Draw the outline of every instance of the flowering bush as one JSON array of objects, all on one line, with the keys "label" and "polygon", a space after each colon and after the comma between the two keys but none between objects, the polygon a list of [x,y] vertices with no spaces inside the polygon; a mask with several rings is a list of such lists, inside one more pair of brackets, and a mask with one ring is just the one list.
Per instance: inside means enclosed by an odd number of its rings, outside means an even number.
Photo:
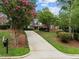
[{"label": "flowering bush", "polygon": [[13,28],[21,29],[22,28],[26,25],[29,24],[30,21],[34,18],[35,18],[36,15],[35,10],[35,5],[32,3],[28,1],[30,0],[2,0],[2,6],[1,4],[2,8],[2,12],[6,14],[10,20],[11,19],[12,19],[11,22],[10,22]]},{"label": "flowering bush", "polygon": [[61,39],[60,40],[66,43],[67,42],[71,40],[72,40],[72,34],[67,32],[59,32],[58,34],[57,32],[57,36]]}]

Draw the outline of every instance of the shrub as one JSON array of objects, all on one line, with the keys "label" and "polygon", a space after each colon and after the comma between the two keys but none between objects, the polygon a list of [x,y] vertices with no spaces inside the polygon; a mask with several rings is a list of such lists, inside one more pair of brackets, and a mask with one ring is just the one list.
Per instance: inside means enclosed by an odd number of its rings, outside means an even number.
[{"label": "shrub", "polygon": [[79,33],[74,33],[74,39],[79,41]]},{"label": "shrub", "polygon": [[57,36],[58,36],[60,32],[64,32],[61,30],[57,30],[59,31],[56,31]]},{"label": "shrub", "polygon": [[70,33],[66,32],[59,32],[57,35],[61,40],[62,41],[66,43],[70,40],[72,39],[72,35]]},{"label": "shrub", "polygon": [[38,29],[41,31],[49,32],[49,28],[44,28],[42,27]]},{"label": "shrub", "polygon": [[10,27],[10,25],[0,25],[0,29],[9,29]]}]

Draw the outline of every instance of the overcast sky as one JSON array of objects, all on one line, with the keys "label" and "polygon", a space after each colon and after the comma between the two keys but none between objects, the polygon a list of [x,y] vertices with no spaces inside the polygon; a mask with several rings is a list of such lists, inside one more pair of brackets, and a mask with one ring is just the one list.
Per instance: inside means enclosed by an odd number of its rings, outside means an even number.
[{"label": "overcast sky", "polygon": [[57,5],[56,0],[37,0],[36,4],[37,4],[36,10],[41,10],[46,7],[48,7],[51,12],[55,14],[59,14],[58,13],[60,9]]}]

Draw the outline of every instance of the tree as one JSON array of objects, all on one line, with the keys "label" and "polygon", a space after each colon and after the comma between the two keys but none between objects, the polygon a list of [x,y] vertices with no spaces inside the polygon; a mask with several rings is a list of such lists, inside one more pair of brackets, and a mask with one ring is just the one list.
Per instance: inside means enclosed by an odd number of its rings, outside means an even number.
[{"label": "tree", "polygon": [[59,27],[65,31],[68,31],[69,24],[68,15],[64,13],[60,13],[59,16]]},{"label": "tree", "polygon": [[74,31],[79,32],[78,30],[79,28],[79,11],[78,13],[79,9],[79,0],[75,0],[73,7],[72,14],[72,18],[71,16],[72,20],[72,26]]},{"label": "tree", "polygon": [[48,8],[44,8],[43,10],[38,13],[38,17],[39,21],[46,25],[49,29],[50,27],[50,25],[53,24],[55,24],[53,23],[57,20],[55,20],[55,16],[50,12]]},{"label": "tree", "polygon": [[[77,33],[79,33],[79,12],[78,12],[79,11],[79,0],[67,0],[67,1],[70,1],[70,2],[66,2],[66,0],[61,0],[62,3],[63,3],[62,5],[62,8],[61,9],[63,10],[63,13],[67,14],[69,17],[68,17],[68,20],[69,20],[69,25],[68,26],[69,26],[69,32],[71,33],[72,32],[72,38],[76,39],[75,37],[77,37],[77,39],[79,39],[78,34]],[[63,2],[66,2],[67,4],[64,3]],[[63,2],[62,1],[63,1]],[[65,5],[64,4],[65,4]],[[68,5],[67,5],[68,4]],[[76,35],[75,35],[76,34]]]},{"label": "tree", "polygon": [[67,17],[69,21],[68,20],[69,24],[69,31],[71,34],[72,30],[72,29],[71,25],[72,27],[71,22],[71,18],[72,12],[74,1],[75,0],[58,0],[59,3],[60,1],[61,9],[61,13],[64,13],[69,16]]},{"label": "tree", "polygon": [[35,12],[35,8],[34,4],[30,2],[27,0],[0,0],[2,1],[1,8],[2,10],[0,11],[7,15],[9,20],[10,20],[10,24],[12,25],[12,28],[19,29],[23,29],[24,27],[25,26],[29,24],[32,19],[36,16]]},{"label": "tree", "polygon": [[[22,31],[25,26],[29,26],[28,25],[32,19],[36,16],[35,9],[35,7],[33,3],[29,2],[29,0],[0,0],[1,1],[0,6],[0,11],[7,15],[8,18],[10,22],[9,22],[12,27],[13,30],[14,28],[15,32],[16,45],[17,47],[18,42],[17,35],[19,35],[18,32],[19,30],[20,33],[20,29]],[[17,30],[18,30],[18,31],[17,31]]]},{"label": "tree", "polygon": [[[60,14],[61,12],[68,15],[69,17],[68,18],[70,21],[69,20],[70,25],[69,23],[70,26],[68,26],[72,28],[72,30],[77,30],[79,25],[78,26],[79,22],[78,18],[79,16],[78,17],[79,13],[78,11],[79,9],[79,0],[57,0],[62,3],[59,3],[62,5]],[[69,3],[66,1],[71,1]],[[66,19],[67,17],[63,18]],[[68,4],[68,5],[67,6],[67,4]],[[63,11],[62,12],[62,10],[63,10]],[[62,15],[62,17],[63,17],[63,16]]]}]

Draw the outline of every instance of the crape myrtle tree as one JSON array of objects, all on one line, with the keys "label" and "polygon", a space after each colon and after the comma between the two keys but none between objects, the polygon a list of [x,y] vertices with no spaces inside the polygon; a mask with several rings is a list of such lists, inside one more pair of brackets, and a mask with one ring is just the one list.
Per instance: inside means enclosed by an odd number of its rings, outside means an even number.
[{"label": "crape myrtle tree", "polygon": [[1,9],[0,11],[7,15],[7,16],[10,21],[10,23],[13,29],[22,29],[26,26],[28,26],[28,25],[32,19],[36,16],[35,9],[35,5],[32,3],[28,1],[30,0],[1,0],[1,5],[0,3]]},{"label": "crape myrtle tree", "polygon": [[[18,38],[17,38],[17,35],[19,35],[18,33],[24,30],[23,29],[24,27],[27,27],[31,20],[34,19],[36,15],[36,13],[35,13],[35,5],[33,3],[29,2],[29,0],[0,0],[1,2],[0,2],[0,12],[2,12],[7,15],[9,22],[11,26],[11,29],[14,29],[14,33],[15,33],[15,41],[16,41],[16,46],[18,46]],[[18,31],[20,31],[18,32]]]}]

